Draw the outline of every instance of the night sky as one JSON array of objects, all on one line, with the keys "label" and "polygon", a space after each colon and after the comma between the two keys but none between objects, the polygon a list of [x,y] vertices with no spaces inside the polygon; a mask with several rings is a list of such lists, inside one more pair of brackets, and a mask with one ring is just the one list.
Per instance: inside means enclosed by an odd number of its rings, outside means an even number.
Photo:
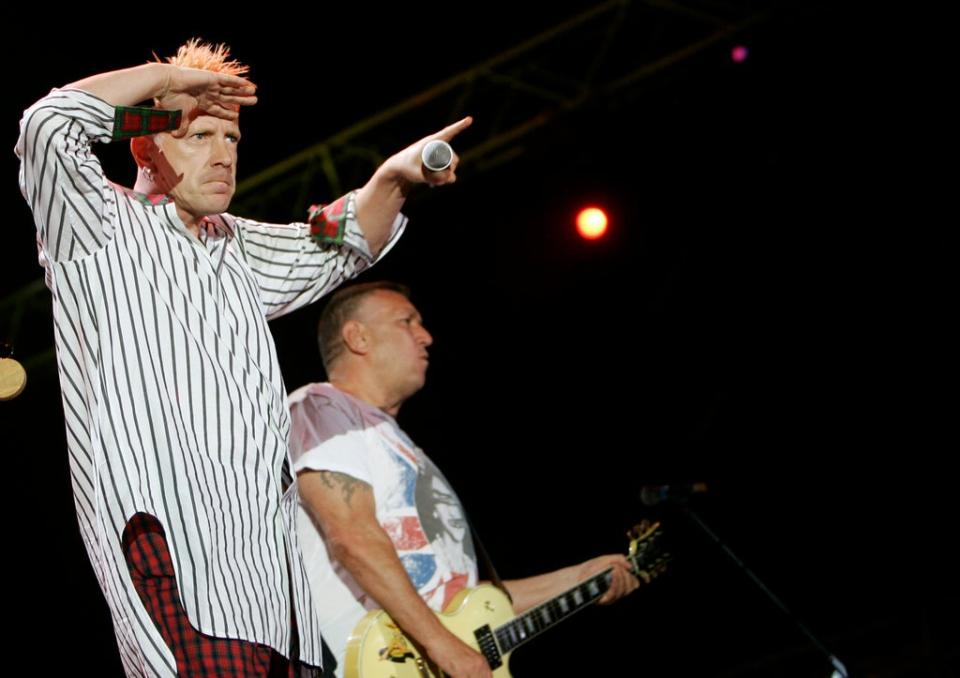
[{"label": "night sky", "polygon": [[[938,23],[918,12],[887,17],[839,11],[833,4],[701,0],[678,5],[722,17],[764,13],[755,24],[609,98],[597,94],[512,143],[498,162],[473,169],[465,162],[456,186],[417,192],[408,204],[409,230],[394,250],[361,280],[390,279],[408,284],[434,338],[427,386],[404,406],[398,421],[451,479],[503,578],[533,575],[627,547],[623,532],[642,518],[661,519],[671,563],[665,576],[611,608],[589,610],[515,653],[515,675],[828,676],[827,659],[677,506],[646,508],[638,499],[642,485],[706,482],[710,490],[689,505],[855,676],[954,676],[958,665],[955,576],[945,556],[955,535],[948,424],[947,326],[957,302],[948,298],[946,264],[945,224],[923,214],[928,188],[905,152],[936,125],[911,104],[913,77],[886,31]],[[590,3],[559,3],[535,12],[502,2],[455,9],[436,3],[384,10],[358,3],[335,9],[192,15],[189,7],[112,32],[107,18],[63,17],[46,29],[38,16],[9,16],[14,31],[3,44],[6,73],[1,194],[7,219],[0,283],[0,330],[24,362],[53,346],[43,292],[14,338],[8,296],[39,279],[31,214],[17,191],[15,145],[20,112],[54,86],[170,53],[192,35],[230,43],[237,58],[251,65],[261,103],[242,114],[240,180],[583,12]],[[94,669],[94,675],[121,676],[110,619],[80,541],[72,500],[55,363],[37,359],[24,394],[0,406],[9,470],[6,503],[13,648],[32,663]],[[272,322],[287,388],[324,378],[313,336],[323,302]],[[646,4],[626,3],[628,20],[608,59],[704,35],[689,13],[672,15],[658,32],[645,25]],[[382,132],[400,147],[451,122],[450,107],[427,101],[396,129]],[[572,230],[575,211],[590,202],[605,205],[613,219],[607,238],[587,244]],[[496,103],[478,98],[468,110],[478,121],[454,143],[463,154],[484,140]],[[123,147],[97,150],[114,182],[132,184],[134,165]],[[570,60],[597,48],[588,34],[567,44]],[[735,65],[728,54],[739,43],[751,48],[748,60]],[[280,221],[297,217],[279,210],[250,215]]]}]

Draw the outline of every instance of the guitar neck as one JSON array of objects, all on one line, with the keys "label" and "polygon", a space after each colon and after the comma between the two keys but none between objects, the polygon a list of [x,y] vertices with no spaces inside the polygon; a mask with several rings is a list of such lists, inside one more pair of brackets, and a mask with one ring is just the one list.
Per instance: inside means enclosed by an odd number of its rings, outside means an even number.
[{"label": "guitar neck", "polygon": [[556,597],[529,610],[494,630],[500,650],[504,655],[555,625],[595,602],[608,590],[611,579],[611,570],[606,570],[584,581]]}]

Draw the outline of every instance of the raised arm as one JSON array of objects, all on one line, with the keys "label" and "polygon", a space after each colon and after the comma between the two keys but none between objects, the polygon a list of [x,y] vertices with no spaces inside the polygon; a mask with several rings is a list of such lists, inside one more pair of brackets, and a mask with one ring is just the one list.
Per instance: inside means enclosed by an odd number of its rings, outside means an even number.
[{"label": "raised arm", "polygon": [[79,89],[94,95],[114,106],[133,106],[151,99],[156,99],[164,110],[180,110],[182,114],[180,129],[174,134],[185,132],[188,122],[201,114],[232,120],[238,119],[240,106],[256,104],[255,87],[252,82],[242,77],[202,70],[178,67],[168,64],[153,63],[95,75],[67,85],[66,89]]},{"label": "raised arm", "polygon": [[387,159],[375,172],[367,184],[357,192],[357,218],[371,251],[376,256],[390,235],[391,226],[399,213],[412,186],[418,183],[424,183],[435,186],[456,182],[456,169],[460,159],[455,155],[449,168],[440,172],[427,171],[422,165],[420,154],[423,148],[428,142],[436,139],[449,141],[472,124],[472,117],[467,117],[436,133],[418,141]]}]

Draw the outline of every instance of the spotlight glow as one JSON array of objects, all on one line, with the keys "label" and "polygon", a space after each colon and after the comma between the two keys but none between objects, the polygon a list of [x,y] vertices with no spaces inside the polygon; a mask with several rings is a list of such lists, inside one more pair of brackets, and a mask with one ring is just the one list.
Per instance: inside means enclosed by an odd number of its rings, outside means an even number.
[{"label": "spotlight glow", "polygon": [[608,224],[608,219],[604,211],[596,207],[590,207],[582,210],[578,215],[576,221],[577,229],[579,233],[583,238],[592,240],[600,238],[605,234]]}]

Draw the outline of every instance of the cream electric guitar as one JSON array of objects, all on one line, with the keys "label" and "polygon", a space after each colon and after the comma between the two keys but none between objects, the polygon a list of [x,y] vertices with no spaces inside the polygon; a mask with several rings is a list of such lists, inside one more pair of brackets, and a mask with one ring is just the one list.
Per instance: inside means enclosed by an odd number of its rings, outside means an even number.
[{"label": "cream electric guitar", "polygon": [[[442,624],[459,638],[485,656],[496,678],[509,678],[508,659],[512,651],[554,625],[595,602],[606,592],[610,581],[610,570],[600,573],[558,596],[519,615],[515,614],[509,600],[501,590],[489,584],[462,591],[453,598],[445,611],[438,616]],[[441,678],[445,674],[423,654],[418,646],[407,638],[385,611],[373,610],[359,622],[348,640],[344,669],[346,678]],[[627,533],[631,541],[627,557],[631,564],[633,573],[645,584],[664,571],[669,556],[658,552],[656,542],[660,534],[659,523],[642,522]]]}]

